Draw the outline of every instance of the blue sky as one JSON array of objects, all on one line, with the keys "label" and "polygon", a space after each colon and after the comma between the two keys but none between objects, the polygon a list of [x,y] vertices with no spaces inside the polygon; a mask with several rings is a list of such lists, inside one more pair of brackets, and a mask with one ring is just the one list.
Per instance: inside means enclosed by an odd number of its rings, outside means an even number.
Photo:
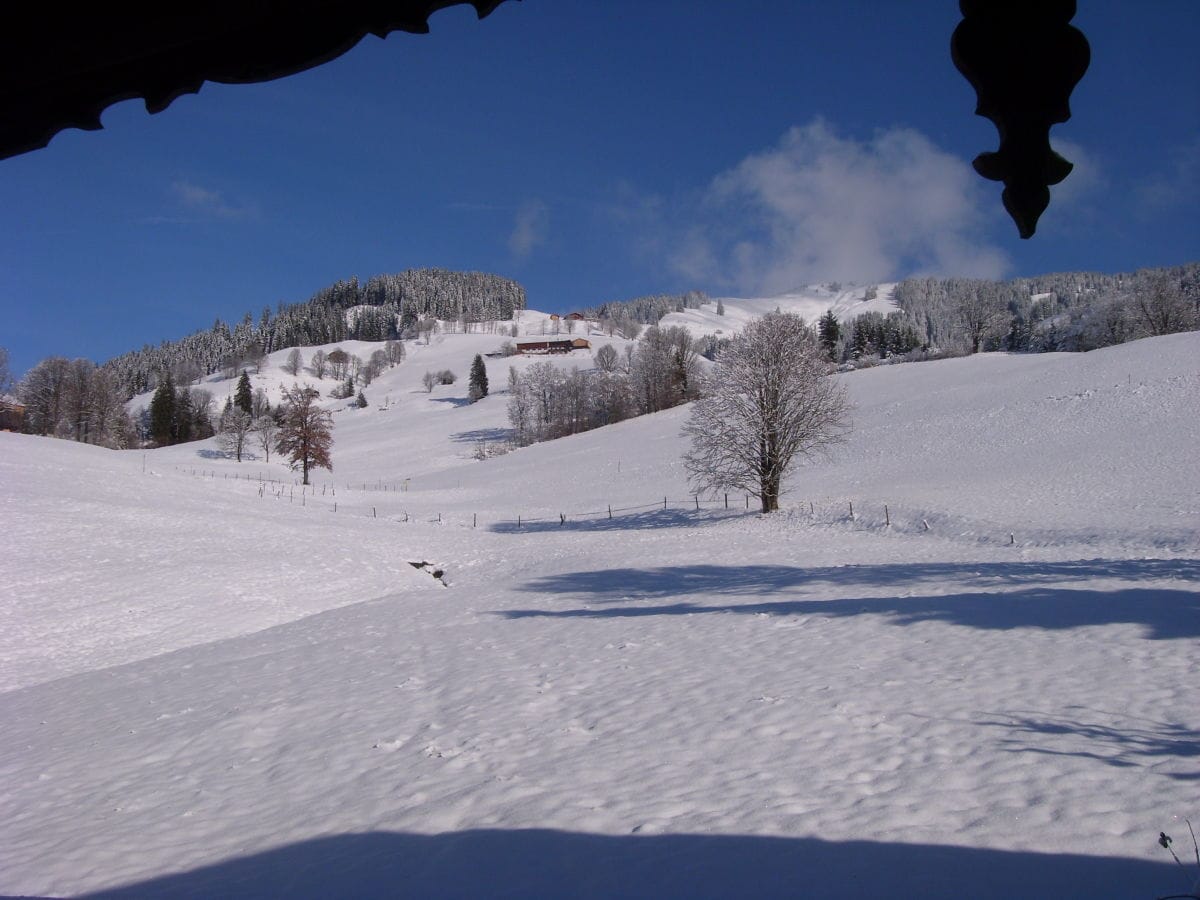
[{"label": "blue sky", "polygon": [[64,131],[46,149],[0,162],[0,337],[18,374],[48,354],[102,359],[284,302],[300,301],[336,279],[429,266],[497,272],[523,282],[534,308],[555,311],[651,293],[701,289],[715,295],[762,295],[821,280],[883,281],[918,273],[1006,277],[1082,269],[1112,272],[1195,260],[1200,246],[1200,4],[1193,0],[1083,1],[1075,21],[1092,43],[1092,66],[1072,96],[1073,119],[1052,131],[1053,144],[1078,167],[1059,188],[1032,241],[1021,241],[999,202],[1000,187],[973,174],[968,161],[998,144],[993,124],[973,115],[975,94],[949,61],[949,37],[960,18],[956,4],[850,0],[834,3],[522,0],[478,21],[467,6],[434,14],[431,34],[371,38],[329,65],[261,86],[208,85],[153,117],[135,100],[110,108],[101,132]]}]

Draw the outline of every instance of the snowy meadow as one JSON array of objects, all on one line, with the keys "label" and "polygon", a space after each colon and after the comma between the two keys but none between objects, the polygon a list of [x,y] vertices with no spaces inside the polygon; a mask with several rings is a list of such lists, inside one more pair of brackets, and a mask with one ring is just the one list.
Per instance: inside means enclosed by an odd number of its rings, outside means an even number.
[{"label": "snowy meadow", "polygon": [[[777,897],[1151,897],[1191,890],[1200,871],[1180,869],[1156,843],[1161,830],[1187,843],[1186,817],[1200,820],[1200,333],[1184,333],[1078,354],[992,354],[843,373],[855,429],[842,449],[793,471],[780,513],[762,517],[738,497],[691,495],[682,463],[686,406],[480,460],[478,446],[505,439],[507,370],[533,365],[531,358],[489,359],[490,396],[469,404],[465,374],[473,355],[496,350],[496,334],[446,335],[410,344],[406,361],[376,378],[363,410],[333,399],[334,467],[305,489],[278,458],[231,460],[213,440],[139,452],[0,433],[0,524],[6,537],[5,597],[0,612],[0,894],[48,896]],[[274,399],[291,383],[280,350],[252,380]],[[595,348],[620,338],[593,337],[593,349],[555,359],[555,366],[590,368]],[[426,392],[421,374],[446,367],[461,379]]]}]

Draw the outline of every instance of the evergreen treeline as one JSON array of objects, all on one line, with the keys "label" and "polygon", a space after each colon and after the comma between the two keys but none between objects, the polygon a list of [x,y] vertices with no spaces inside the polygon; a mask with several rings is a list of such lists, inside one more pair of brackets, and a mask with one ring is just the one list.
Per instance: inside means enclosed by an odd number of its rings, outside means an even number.
[{"label": "evergreen treeline", "polygon": [[[872,311],[856,316],[847,327],[848,334],[844,339],[842,359],[857,359],[873,356],[884,358],[906,354],[923,346],[923,342],[915,327],[908,321],[904,313],[894,312],[887,314]],[[822,331],[822,345],[827,344]],[[821,325],[827,321],[822,318]]]},{"label": "evergreen treeline", "polygon": [[956,278],[945,279],[927,278],[905,280],[897,285],[892,296],[920,336],[923,346],[944,349],[1032,351],[1085,351],[1143,337],[1200,328],[1200,262],[1181,266],[1115,274],[1072,272],[998,282]]},{"label": "evergreen treeline", "polygon": [[690,308],[698,308],[709,300],[707,295],[700,291],[690,291],[677,295],[664,294],[650,295],[624,301],[610,301],[581,311],[588,319],[627,321],[643,324],[656,325],[664,315]]},{"label": "evergreen treeline", "polygon": [[[210,437],[215,433],[212,421],[213,399],[209,391],[183,386],[177,386],[168,372],[157,386],[148,409],[141,411],[137,425],[137,435],[140,440],[152,442],[156,446],[166,446]],[[247,394],[250,386],[246,379]],[[248,395],[245,402],[251,402]]]},{"label": "evergreen treeline", "polygon": [[249,312],[234,328],[219,320],[209,329],[178,340],[124,354],[104,364],[126,398],[154,389],[169,372],[177,383],[187,384],[196,378],[223,370],[231,377],[246,366],[255,367],[264,355],[283,348],[326,344],[344,340],[385,340],[416,335],[419,320],[425,317],[468,323],[511,318],[514,311],[525,308],[525,292],[520,283],[488,273],[464,273],[438,269],[412,269],[402,273],[376,276],[361,285],[356,277],[338,282],[318,292],[306,302],[279,306],[274,314],[265,307],[256,323]]}]

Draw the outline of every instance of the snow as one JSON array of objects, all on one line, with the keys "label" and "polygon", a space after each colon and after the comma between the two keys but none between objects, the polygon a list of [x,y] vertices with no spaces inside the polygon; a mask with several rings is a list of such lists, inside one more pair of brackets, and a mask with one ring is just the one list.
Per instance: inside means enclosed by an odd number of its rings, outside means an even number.
[{"label": "snow", "polygon": [[[4,602],[0,605],[0,894],[147,896],[641,896],[984,897],[1155,896],[1189,889],[1198,873],[1181,871],[1155,842],[1160,829],[1187,843],[1183,816],[1195,817],[1200,619],[1200,333],[1156,338],[1081,355],[979,356],[846,373],[856,431],[839,453],[796,471],[781,515],[747,514],[742,496],[694,507],[679,460],[684,408],[477,462],[474,444],[503,437],[506,370],[542,359],[487,359],[492,395],[468,405],[466,375],[473,355],[497,348],[501,335],[437,335],[366,389],[367,410],[334,401],[334,470],[303,491],[279,460],[230,461],[210,441],[145,452],[112,452],[60,441],[0,433],[0,524],[6,537]],[[424,392],[421,373],[454,369],[460,381]],[[553,365],[591,365],[587,351],[549,360]],[[258,380],[283,381],[280,352]],[[447,587],[410,562],[443,566]],[[746,313],[729,299],[726,320]]]},{"label": "snow", "polygon": [[[886,284],[839,287],[835,290],[825,286],[811,286],[781,295],[764,298],[721,298],[726,315],[717,315],[717,299],[704,303],[700,308],[666,314],[659,323],[663,326],[684,325],[694,336],[723,335],[728,336],[739,331],[748,322],[776,309],[801,316],[807,322],[812,323],[831,310],[843,325],[865,312],[876,312],[886,315],[900,310],[892,297],[895,283]],[[870,286],[877,290],[874,299],[865,299]]]}]

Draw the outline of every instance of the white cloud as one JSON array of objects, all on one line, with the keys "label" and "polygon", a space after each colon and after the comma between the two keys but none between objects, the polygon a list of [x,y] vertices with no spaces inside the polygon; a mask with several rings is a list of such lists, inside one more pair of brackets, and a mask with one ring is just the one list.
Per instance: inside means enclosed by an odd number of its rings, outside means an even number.
[{"label": "white cloud", "polygon": [[523,202],[515,214],[513,227],[508,240],[508,246],[513,255],[519,259],[525,258],[538,246],[544,243],[549,223],[549,207],[540,200],[534,199]]},{"label": "white cloud", "polygon": [[1059,184],[1051,187],[1051,204],[1048,210],[1080,204],[1107,186],[1108,179],[1099,161],[1081,145],[1067,139],[1053,138],[1051,142],[1054,150],[1073,164],[1074,168],[1067,178]]},{"label": "white cloud", "polygon": [[177,180],[171,184],[171,192],[178,202],[194,212],[205,216],[223,219],[238,219],[257,218],[259,214],[257,205],[250,202],[237,203],[228,201],[221,192],[184,180]]},{"label": "white cloud", "polygon": [[863,141],[843,137],[821,119],[788,131],[776,147],[749,157],[713,180],[693,214],[693,224],[680,234],[668,261],[678,273],[703,282],[734,285],[743,290],[774,294],[807,283],[834,280],[881,281],[918,273],[999,278],[1008,266],[1004,253],[982,236],[985,185],[966,162],[936,147],[918,131],[894,127]]}]

